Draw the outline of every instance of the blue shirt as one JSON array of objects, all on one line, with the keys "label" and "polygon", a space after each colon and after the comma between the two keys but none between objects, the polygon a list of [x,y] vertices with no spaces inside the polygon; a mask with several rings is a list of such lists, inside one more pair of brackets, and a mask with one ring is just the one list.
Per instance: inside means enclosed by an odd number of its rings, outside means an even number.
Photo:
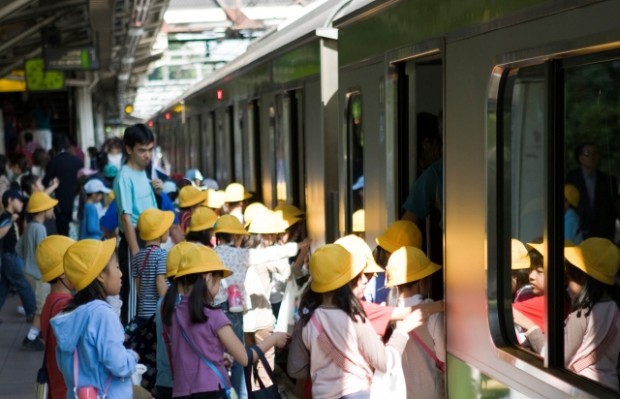
[{"label": "blue shirt", "polygon": [[[113,232],[119,225],[118,209],[115,201],[113,201],[106,210],[105,214],[101,217],[100,221],[100,225],[108,231]],[[169,197],[165,193],[161,193],[161,198],[162,196],[161,210],[174,212],[174,217],[173,224],[179,225],[179,215]]]},{"label": "blue shirt", "polygon": [[402,208],[415,214],[420,219],[425,219],[429,214],[434,205],[441,211],[442,207],[443,187],[443,160],[439,159],[425,170],[419,178],[414,183]]},{"label": "blue shirt", "polygon": [[83,214],[80,226],[79,239],[90,239],[101,240],[103,235],[100,227],[98,211],[96,205],[89,202],[85,202]]},{"label": "blue shirt", "polygon": [[131,217],[132,226],[136,226],[140,214],[147,209],[153,208],[157,208],[157,204],[154,193],[149,180],[144,170],[136,170],[125,164],[122,167],[114,182],[115,201],[118,209],[119,217],[119,226],[123,231],[123,226],[120,219],[122,215],[129,214]]}]

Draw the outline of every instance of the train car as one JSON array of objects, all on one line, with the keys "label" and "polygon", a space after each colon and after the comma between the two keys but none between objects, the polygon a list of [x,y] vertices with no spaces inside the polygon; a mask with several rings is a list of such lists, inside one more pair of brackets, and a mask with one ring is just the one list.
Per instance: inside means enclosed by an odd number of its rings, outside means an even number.
[{"label": "train car", "polygon": [[[436,166],[428,213],[417,218],[425,227],[425,250],[443,265],[443,296],[446,302],[447,392],[449,397],[616,398],[618,393],[591,378],[582,377],[564,367],[564,186],[567,176],[593,156],[599,171],[617,178],[620,158],[620,38],[619,1],[508,1],[354,0],[322,3],[306,17],[261,40],[238,59],[217,72],[154,117],[159,140],[178,171],[194,165],[223,185],[235,180],[243,183],[269,206],[285,200],[307,209],[309,234],[317,246],[352,231],[353,213],[365,208],[365,237],[369,245],[393,221],[403,215],[402,205],[416,181],[422,178],[417,115],[425,113],[437,116],[443,140],[443,153]],[[511,271],[511,237],[527,243],[540,239],[544,245],[546,346],[542,354],[523,348],[516,335],[512,312]],[[605,215],[611,222],[610,239],[619,242],[617,213]],[[582,143],[592,143],[597,154],[577,151]]]}]

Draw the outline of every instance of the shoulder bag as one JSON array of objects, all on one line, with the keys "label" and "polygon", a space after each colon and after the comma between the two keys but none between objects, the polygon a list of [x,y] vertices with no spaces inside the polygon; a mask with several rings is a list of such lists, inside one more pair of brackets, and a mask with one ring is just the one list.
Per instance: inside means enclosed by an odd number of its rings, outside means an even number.
[{"label": "shoulder bag", "polygon": [[[271,368],[261,349],[257,345],[253,345],[247,348],[248,360],[248,365],[244,368],[248,399],[282,399],[275,381],[275,377]],[[273,384],[267,388],[259,376],[257,368],[254,362],[252,348],[258,355],[259,361],[260,361],[272,382]],[[259,382],[260,389],[252,391],[251,380],[251,374],[254,373],[254,379]]]}]

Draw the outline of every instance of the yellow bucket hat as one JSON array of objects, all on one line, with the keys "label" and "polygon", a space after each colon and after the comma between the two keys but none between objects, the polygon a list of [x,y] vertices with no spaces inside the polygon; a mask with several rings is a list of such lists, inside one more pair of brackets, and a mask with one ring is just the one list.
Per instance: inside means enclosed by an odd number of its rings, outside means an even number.
[{"label": "yellow bucket hat", "polygon": [[104,241],[89,239],[80,240],[69,247],[66,252],[63,258],[64,270],[66,276],[70,282],[77,291],[81,291],[93,282],[104,269],[110,260],[116,248],[116,239],[112,238]]},{"label": "yellow bucket hat", "polygon": [[138,219],[137,227],[139,231],[141,239],[145,241],[155,240],[163,236],[167,230],[169,230],[174,220],[174,213],[171,211],[162,211],[156,208],[149,208],[141,213]]},{"label": "yellow bucket hat", "polygon": [[235,216],[229,215],[224,215],[219,218],[215,224],[214,229],[214,234],[223,233],[242,235],[249,235],[250,233],[245,229],[241,223]]},{"label": "yellow bucket hat", "polygon": [[205,201],[206,197],[206,192],[202,191],[199,189],[191,185],[187,185],[182,188],[179,193],[179,208],[186,208],[194,206],[199,204]]},{"label": "yellow bucket hat", "polygon": [[386,268],[387,276],[386,286],[391,287],[401,285],[420,280],[432,274],[441,269],[441,266],[429,260],[424,253],[419,248],[409,246],[402,247],[396,251],[391,255]]},{"label": "yellow bucket hat", "polygon": [[288,227],[287,223],[281,218],[283,217],[279,217],[274,213],[270,211],[269,212],[256,215],[252,220],[249,226],[249,232],[253,234],[274,234],[283,233]]},{"label": "yellow bucket hat", "polygon": [[26,209],[27,213],[37,213],[41,212],[46,211],[53,208],[58,204],[58,200],[51,198],[47,193],[43,192],[33,192],[28,201]]},{"label": "yellow bucket hat", "polygon": [[306,213],[295,206],[291,204],[283,203],[281,203],[274,208],[274,211],[282,211],[285,216],[288,215],[295,217],[300,217],[304,215]]},{"label": "yellow bucket hat", "polygon": [[380,236],[376,238],[376,243],[388,252],[393,253],[398,249],[405,246],[410,246],[420,248],[422,241],[422,235],[417,225],[411,221],[399,220],[391,224],[385,232]]},{"label": "yellow bucket hat", "polygon": [[511,266],[512,270],[528,269],[530,266],[530,260],[527,248],[522,242],[518,240],[513,238],[511,241]]},{"label": "yellow bucket hat", "polygon": [[206,207],[200,207],[191,215],[190,223],[188,228],[188,232],[194,232],[206,230],[214,227],[214,224],[218,221],[218,216],[210,208]]},{"label": "yellow bucket hat", "polygon": [[234,202],[240,202],[251,197],[252,195],[246,192],[244,186],[239,183],[230,183],[225,190],[225,202],[229,203]]},{"label": "yellow bucket hat", "polygon": [[262,213],[266,213],[270,212],[269,208],[263,204],[259,202],[255,202],[250,204],[245,208],[244,213],[244,218],[246,228],[251,222],[255,216]]},{"label": "yellow bucket hat", "polygon": [[209,189],[204,192],[207,198],[203,201],[202,205],[209,208],[214,209],[220,209],[224,205],[225,201],[225,195],[224,191],[220,190]]},{"label": "yellow bucket hat", "polygon": [[352,231],[355,232],[360,233],[365,232],[365,211],[364,209],[360,209],[356,211],[355,211],[352,216]]},{"label": "yellow bucket hat", "polygon": [[234,273],[224,265],[214,250],[206,246],[200,244],[196,244],[191,247],[189,247],[181,253],[181,255],[175,279],[189,274],[206,273],[220,271],[222,271],[224,279]]},{"label": "yellow bucket hat", "polygon": [[311,255],[309,268],[312,279],[311,282],[311,289],[318,293],[323,293],[335,290],[345,285],[362,272],[365,266],[365,262],[355,262],[353,257],[343,246],[336,244],[329,244],[320,248]]},{"label": "yellow bucket hat", "polygon": [[177,273],[182,254],[184,253],[196,245],[190,242],[183,241],[176,244],[171,248],[168,254],[166,264],[166,273],[165,277],[168,278],[174,277]]},{"label": "yellow bucket hat", "polygon": [[615,277],[618,271],[620,259],[620,254],[617,246],[607,239],[595,237],[584,240],[579,246],[569,247],[565,247],[564,252],[565,258],[573,265],[583,271],[589,276],[607,285],[613,286],[615,282]]},{"label": "yellow bucket hat", "polygon": [[354,258],[354,262],[360,261],[364,262],[364,266],[363,273],[382,273],[386,271],[378,265],[374,259],[370,248],[365,241],[365,240],[353,234],[350,234],[342,237],[335,241],[335,243],[344,247]]},{"label": "yellow bucket hat", "polygon": [[[535,243],[531,242],[533,243],[527,243],[526,246],[539,252],[543,257],[546,256],[546,245],[543,243]],[[576,244],[570,240],[566,239],[564,241],[564,247],[567,248],[571,247],[575,247]]]},{"label": "yellow bucket hat", "polygon": [[575,186],[570,184],[566,184],[564,187],[564,195],[569,204],[573,207],[577,208],[579,204],[580,200],[580,194],[578,190]]},{"label": "yellow bucket hat", "polygon": [[62,235],[50,235],[40,242],[35,251],[35,258],[39,269],[41,273],[41,280],[44,282],[49,282],[59,277],[64,273],[63,262],[63,258],[68,248],[76,242],[74,240]]}]

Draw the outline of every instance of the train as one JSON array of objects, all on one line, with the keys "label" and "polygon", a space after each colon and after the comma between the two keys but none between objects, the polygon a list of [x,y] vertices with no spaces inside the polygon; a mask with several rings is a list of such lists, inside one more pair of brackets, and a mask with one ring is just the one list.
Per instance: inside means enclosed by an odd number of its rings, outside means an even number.
[{"label": "train", "polygon": [[[426,247],[443,265],[447,355],[446,392],[452,398],[594,398],[617,397],[617,393],[564,368],[562,299],[563,295],[563,189],[566,173],[577,166],[572,149],[582,141],[596,142],[601,150],[600,169],[616,176],[620,159],[620,1],[468,0],[349,0],[319,2],[308,14],[255,41],[245,53],[186,92],[150,118],[159,144],[176,171],[196,167],[223,185],[238,181],[269,207],[285,201],[307,210],[307,229],[315,248],[352,231],[354,213],[364,208],[365,238],[370,245],[403,211],[401,207],[420,174],[416,115],[427,112],[438,117],[443,142],[437,199],[439,218],[425,218]],[[542,356],[521,348],[517,342],[511,311],[511,237],[526,242],[542,238],[546,249],[546,352]]]}]

